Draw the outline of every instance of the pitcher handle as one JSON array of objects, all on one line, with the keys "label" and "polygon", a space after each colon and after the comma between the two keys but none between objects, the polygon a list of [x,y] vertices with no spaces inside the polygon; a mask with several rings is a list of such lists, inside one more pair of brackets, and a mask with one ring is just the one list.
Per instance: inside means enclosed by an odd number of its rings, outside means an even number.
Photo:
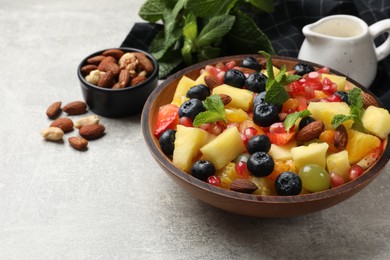
[{"label": "pitcher handle", "polygon": [[380,61],[387,57],[390,53],[390,19],[385,19],[383,20],[378,22],[370,26],[369,27],[369,31],[371,36],[373,40],[382,34],[387,32],[388,34],[387,38],[384,43],[383,43],[375,49],[377,60]]}]

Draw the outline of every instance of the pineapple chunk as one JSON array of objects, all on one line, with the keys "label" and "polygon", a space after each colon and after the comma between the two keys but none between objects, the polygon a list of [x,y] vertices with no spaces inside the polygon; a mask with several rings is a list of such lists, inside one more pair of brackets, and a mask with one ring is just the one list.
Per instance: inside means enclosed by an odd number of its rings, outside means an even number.
[{"label": "pineapple chunk", "polygon": [[212,162],[217,170],[222,168],[239,155],[244,152],[246,148],[243,143],[240,133],[236,127],[228,128],[215,138],[211,141],[199,149],[203,153],[202,159]]},{"label": "pineapple chunk", "polygon": [[295,140],[293,140],[282,146],[278,146],[274,144],[271,144],[271,147],[268,153],[274,160],[284,160],[282,161],[291,160],[292,158],[291,149],[297,146],[297,144]]},{"label": "pineapple chunk", "polygon": [[382,139],[386,138],[389,135],[390,131],[390,115],[388,111],[386,109],[373,106],[369,106],[365,111],[362,118],[363,125],[368,132],[381,138]]},{"label": "pineapple chunk", "polygon": [[210,74],[206,71],[204,71],[195,81],[195,83],[196,85],[201,84],[205,84],[205,82],[204,77],[209,75]]},{"label": "pineapple chunk", "polygon": [[[280,69],[274,66],[273,67],[273,73],[275,77],[279,74],[280,70]],[[262,70],[261,69],[261,73],[267,76],[268,78],[268,75],[266,69]]]},{"label": "pineapple chunk", "polygon": [[322,75],[322,79],[327,78],[337,85],[337,90],[340,91],[344,91],[345,89],[346,81],[346,77],[342,76],[340,76],[332,74],[323,73]]},{"label": "pineapple chunk", "polygon": [[181,125],[177,125],[177,130],[174,145],[175,147],[173,155],[173,164],[180,169],[188,173],[190,170],[193,163],[194,158],[198,155],[200,147],[202,147],[209,139],[208,133],[202,129],[190,127],[186,127]]},{"label": "pineapple chunk", "polygon": [[234,122],[241,123],[245,121],[250,119],[248,115],[245,111],[241,109],[236,109],[233,108],[229,109],[225,109],[226,117],[226,118],[228,121],[229,122]]},{"label": "pineapple chunk", "polygon": [[230,103],[226,105],[226,107],[239,108],[243,109],[244,111],[248,111],[252,108],[253,104],[253,92],[245,89],[241,89],[224,84],[214,88],[212,94],[224,94],[228,95],[233,99]]},{"label": "pineapple chunk", "polygon": [[[313,118],[317,120],[321,120],[324,124],[325,125],[325,129],[333,129],[331,122],[334,116],[338,114],[340,114],[349,115],[350,111],[350,108],[346,103],[342,102],[310,102],[307,108],[311,113]],[[348,120],[342,124],[347,128],[345,129],[349,129],[352,127],[353,121],[354,120]]]},{"label": "pineapple chunk", "polygon": [[173,98],[173,100],[176,100],[181,97],[186,97],[186,95],[189,89],[197,84],[196,83],[196,82],[186,76],[183,76],[180,80],[175,91]]},{"label": "pineapple chunk", "polygon": [[373,149],[377,147],[381,144],[381,140],[377,137],[373,135],[369,134],[367,134],[354,130],[351,129],[347,131],[348,133],[348,141],[346,149],[348,152],[349,161],[351,165],[358,162],[359,161],[368,153]]},{"label": "pineapple chunk", "polygon": [[293,147],[291,150],[292,157],[298,169],[302,167],[307,164],[316,164],[324,168],[326,167],[326,153],[329,146],[327,143],[312,143],[307,146],[303,146]]},{"label": "pineapple chunk", "polygon": [[348,153],[345,149],[343,151],[329,155],[326,160],[327,162],[327,168],[329,173],[333,172],[338,174],[344,178],[346,180],[348,180],[348,172],[350,168]]}]

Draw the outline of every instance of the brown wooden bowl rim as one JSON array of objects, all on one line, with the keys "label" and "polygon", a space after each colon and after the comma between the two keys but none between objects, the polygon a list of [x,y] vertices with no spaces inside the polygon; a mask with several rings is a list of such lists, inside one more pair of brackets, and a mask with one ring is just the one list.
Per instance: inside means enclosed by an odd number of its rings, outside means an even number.
[{"label": "brown wooden bowl rim", "polygon": [[[381,157],[370,169],[356,179],[348,182],[340,186],[319,192],[290,196],[262,195],[247,194],[233,191],[214,186],[195,178],[174,166],[170,159],[166,156],[156,147],[155,138],[152,130],[149,124],[149,115],[150,109],[161,92],[172,82],[178,78],[194,70],[203,68],[207,65],[214,64],[231,60],[241,60],[246,57],[251,56],[257,58],[264,59],[264,57],[258,54],[246,54],[242,55],[226,56],[201,62],[190,66],[172,75],[162,82],[151,94],[147,100],[144,107],[141,118],[141,126],[145,141],[150,152],[157,162],[169,172],[175,175],[187,183],[194,185],[203,190],[226,197],[246,201],[264,203],[298,203],[319,200],[329,198],[336,195],[346,193],[372,181],[380,172],[390,158],[390,144],[387,137],[385,143],[385,147]],[[324,67],[315,63],[290,57],[278,56],[272,56],[272,59],[279,60],[287,60],[299,62],[306,62],[318,68]],[[362,86],[357,82],[346,76],[349,82],[375,97],[381,107],[384,107],[381,101],[370,91]],[[335,70],[330,69],[331,73],[338,75],[345,76],[345,75]]]}]

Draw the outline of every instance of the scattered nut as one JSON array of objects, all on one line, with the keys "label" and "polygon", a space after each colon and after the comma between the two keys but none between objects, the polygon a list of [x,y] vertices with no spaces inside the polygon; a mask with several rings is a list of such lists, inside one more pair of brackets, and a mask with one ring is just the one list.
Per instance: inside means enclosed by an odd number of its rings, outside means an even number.
[{"label": "scattered nut", "polygon": [[98,83],[97,81],[97,86],[101,87],[102,88],[107,88],[112,87],[112,86],[115,82],[115,76],[113,72],[109,71],[107,72],[99,78]]},{"label": "scattered nut", "polygon": [[82,126],[79,130],[79,134],[84,138],[88,140],[92,140],[97,139],[103,136],[105,131],[105,127],[103,125],[97,124],[94,124],[90,125],[86,125]]},{"label": "scattered nut", "polygon": [[69,137],[68,140],[69,144],[74,148],[78,150],[86,150],[88,146],[88,140],[85,139],[81,137]]},{"label": "scattered nut", "polygon": [[137,76],[133,78],[133,80],[132,78],[130,82],[131,86],[134,86],[139,84],[146,80],[146,77],[144,76]]},{"label": "scattered nut", "polygon": [[81,101],[75,101],[67,104],[63,107],[63,111],[64,111],[69,115],[77,115],[82,114],[87,112],[87,106],[85,102]]},{"label": "scattered nut", "polygon": [[334,135],[334,141],[333,143],[336,148],[341,151],[341,150],[345,150],[348,142],[348,136],[347,131],[344,125],[341,124],[341,125],[336,128]]},{"label": "scattered nut", "polygon": [[105,67],[106,67],[107,64],[112,63],[116,63],[117,61],[114,57],[110,56],[106,57],[105,57],[99,64],[97,68],[98,70],[102,71],[106,71]]},{"label": "scattered nut", "polygon": [[225,105],[229,104],[232,100],[232,99],[229,95],[223,94],[218,94],[221,98],[223,104]]},{"label": "scattered nut", "polygon": [[107,56],[111,56],[118,60],[119,60],[124,53],[122,50],[118,49],[111,49],[104,51],[102,54],[102,55]]},{"label": "scattered nut", "polygon": [[96,70],[97,70],[97,66],[92,64],[88,64],[90,65],[86,65],[81,68],[81,73],[85,76],[89,74],[90,74],[91,71]]},{"label": "scattered nut", "polygon": [[78,129],[85,125],[99,124],[99,117],[95,115],[91,115],[93,116],[89,116],[82,118],[79,119],[75,122],[74,127]]},{"label": "scattered nut", "polygon": [[230,190],[244,193],[248,193],[248,194],[252,193],[258,189],[258,187],[251,181],[247,179],[237,179],[233,181],[230,186]]},{"label": "scattered nut", "polygon": [[64,133],[60,128],[56,127],[49,127],[41,131],[41,136],[45,138],[47,140],[53,141],[57,141],[62,140]]},{"label": "scattered nut", "polygon": [[216,87],[220,85],[221,85],[221,84],[218,79],[217,77],[208,75],[209,76],[205,76],[204,79],[205,83],[209,88],[211,90]]},{"label": "scattered nut", "polygon": [[98,55],[93,57],[92,57],[88,59],[87,60],[87,61],[89,64],[98,65],[102,60],[106,58],[107,57],[102,55]]},{"label": "scattered nut", "polygon": [[46,113],[46,114],[49,118],[53,118],[59,115],[61,111],[61,107],[62,103],[61,101],[57,101],[59,102],[55,102],[48,107]]},{"label": "scattered nut", "polygon": [[73,130],[73,121],[71,119],[67,118],[59,118],[57,119],[51,123],[50,127],[57,127],[59,128],[65,133],[69,132]]},{"label": "scattered nut", "polygon": [[295,139],[300,142],[304,142],[309,141],[315,138],[318,138],[322,132],[324,128],[324,125],[322,121],[317,120],[307,125],[297,132]]},{"label": "scattered nut", "polygon": [[379,107],[379,105],[377,101],[374,96],[373,96],[370,94],[366,92],[364,92],[362,91],[363,104],[363,108],[366,109],[370,106],[374,106]]}]

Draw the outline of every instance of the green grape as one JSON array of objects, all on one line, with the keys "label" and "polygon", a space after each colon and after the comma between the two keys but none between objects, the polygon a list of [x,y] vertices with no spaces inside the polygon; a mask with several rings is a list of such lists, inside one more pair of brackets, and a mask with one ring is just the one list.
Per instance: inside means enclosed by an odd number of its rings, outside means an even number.
[{"label": "green grape", "polygon": [[316,164],[307,164],[301,168],[299,172],[299,176],[301,177],[302,183],[303,188],[311,192],[317,192],[329,189],[330,187],[330,177],[328,173],[325,169],[320,166]]}]

